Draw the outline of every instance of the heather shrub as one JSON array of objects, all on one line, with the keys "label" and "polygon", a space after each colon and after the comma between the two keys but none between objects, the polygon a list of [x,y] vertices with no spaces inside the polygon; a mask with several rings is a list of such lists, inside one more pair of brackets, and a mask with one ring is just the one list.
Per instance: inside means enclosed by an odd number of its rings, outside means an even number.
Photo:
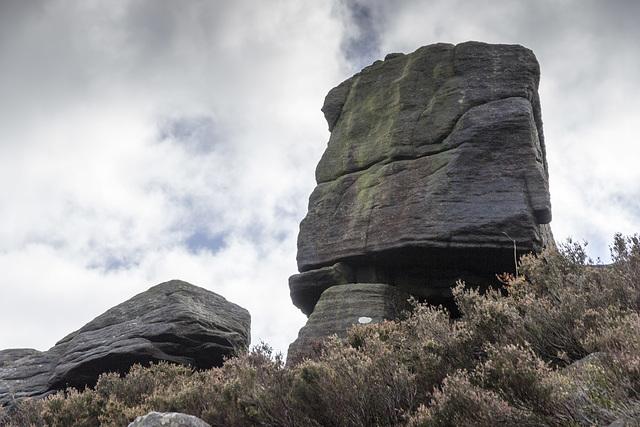
[{"label": "heather shrub", "polygon": [[621,307],[640,312],[640,235],[628,236],[623,236],[619,233],[614,236],[614,241],[611,247],[611,252],[613,263],[610,267],[611,272],[607,277],[616,277],[615,286],[611,286],[610,293],[614,301],[621,301]]},{"label": "heather shrub", "polygon": [[452,291],[461,316],[453,321],[445,309],[412,301],[412,309],[399,320],[352,327],[344,340],[334,336],[316,345],[314,358],[286,366],[283,357],[262,343],[245,354],[227,361],[222,367],[204,371],[159,362],[148,367],[134,366],[127,375],[103,374],[94,388],[81,391],[70,389],[37,401],[28,400],[14,406],[10,413],[0,412],[1,426],[121,426],[150,411],[175,411],[196,415],[212,425],[343,426],[367,425],[458,426],[487,425],[524,426],[558,425],[571,426],[608,425],[615,421],[625,422],[640,418],[640,237],[616,235],[611,249],[614,264],[603,266],[587,258],[584,245],[570,240],[556,248],[550,248],[537,255],[526,255],[520,260],[518,277],[503,275],[504,287],[482,293],[460,282]]},{"label": "heather shrub", "polygon": [[459,371],[446,377],[443,381],[441,387],[430,395],[431,399],[428,405],[421,405],[409,419],[407,424],[412,427],[425,426],[493,426],[497,425],[512,426],[520,426],[527,425],[528,414],[510,405],[499,394],[476,385],[471,381],[466,371]]},{"label": "heather shrub", "polygon": [[[491,304],[500,306],[492,309],[493,316],[502,316],[503,322],[498,324],[498,333],[503,335],[502,339],[521,344],[528,343],[535,353],[556,366],[564,366],[602,348],[597,346],[596,336],[606,335],[610,324],[620,317],[639,310],[640,278],[637,269],[640,258],[638,237],[626,238],[616,235],[612,251],[613,264],[608,266],[597,264],[586,255],[585,246],[569,240],[557,249],[550,248],[537,255],[525,255],[519,262],[521,277],[507,277],[505,281],[506,296],[502,297],[496,292],[490,292],[481,299],[500,300]],[[486,307],[490,302],[476,302],[477,298],[471,304],[476,307]],[[511,310],[511,320],[506,318],[505,310]],[[492,342],[490,334],[486,339]]]},{"label": "heather shrub", "polygon": [[102,400],[94,390],[88,389],[81,393],[74,389],[70,389],[66,394],[60,393],[46,398],[43,406],[42,417],[45,423],[52,426],[63,425],[87,427],[92,426],[100,426],[101,418],[101,407],[106,406],[106,402]]},{"label": "heather shrub", "polygon": [[579,425],[607,425],[619,418],[623,418],[630,407],[631,401],[627,398],[625,390],[617,387],[625,380],[614,371],[605,368],[604,353],[595,353],[565,370],[557,373],[558,389],[562,395],[566,414]]},{"label": "heather shrub", "polygon": [[406,365],[399,360],[393,347],[383,338],[384,334],[370,334],[365,340],[361,340],[370,328],[360,325],[354,328],[350,334],[351,340],[361,342],[358,346],[348,345],[334,337],[330,340],[321,357],[316,360],[307,360],[293,370],[299,374],[296,384],[296,397],[301,408],[307,408],[313,420],[320,425],[397,425],[402,417],[401,410],[412,407],[416,392],[414,377]]},{"label": "heather shrub", "polygon": [[[369,353],[373,345],[384,348],[388,355],[401,365],[405,366],[412,377],[417,390],[430,391],[442,382],[446,375],[462,368],[472,366],[477,352],[474,347],[473,334],[464,322],[452,322],[446,310],[441,307],[434,307],[412,301],[413,310],[403,320],[391,322],[382,322],[376,325],[358,325],[349,331],[346,344],[361,352]],[[416,397],[420,403],[422,393]]]},{"label": "heather shrub", "polygon": [[12,407],[10,412],[4,411],[2,407],[0,407],[0,426],[12,427],[31,426],[37,426],[44,425],[41,414],[42,412],[42,401],[35,401],[30,399],[26,399],[17,403]]},{"label": "heather shrub", "polygon": [[285,369],[282,355],[273,353],[271,348],[263,343],[253,348],[246,356],[231,359],[221,368],[211,370],[203,373],[204,386],[210,389],[206,396],[207,404],[202,413],[201,418],[213,425],[230,425],[247,426],[260,424],[273,425],[293,425],[285,421],[296,414],[290,414],[292,379],[292,373]]},{"label": "heather shrub", "polygon": [[126,377],[122,377],[118,374],[114,373],[103,374],[93,389],[86,389],[82,392],[72,389],[45,398],[41,403],[43,407],[42,416],[45,425],[58,426],[120,426],[129,424],[136,416],[149,412],[153,406],[148,404],[148,400],[157,394],[162,394],[167,388],[171,388],[175,382],[185,385],[185,379],[190,377],[193,373],[189,368],[165,363],[161,363],[145,367],[138,365],[133,366]]},{"label": "heather shrub", "polygon": [[511,344],[504,344],[498,345],[486,344],[486,357],[483,362],[479,363],[473,373],[473,377],[475,384],[499,394],[501,398],[518,408],[533,408],[536,413],[547,414],[553,414],[557,398],[554,394],[554,384],[550,379],[551,368],[529,348]]},{"label": "heather shrub", "polygon": [[459,282],[453,290],[454,299],[462,315],[460,322],[470,333],[470,349],[474,354],[474,361],[486,352],[482,349],[486,343],[511,342],[522,328],[522,319],[520,314],[509,298],[505,298],[499,290],[490,289],[482,295],[476,289],[466,288],[464,283]]}]

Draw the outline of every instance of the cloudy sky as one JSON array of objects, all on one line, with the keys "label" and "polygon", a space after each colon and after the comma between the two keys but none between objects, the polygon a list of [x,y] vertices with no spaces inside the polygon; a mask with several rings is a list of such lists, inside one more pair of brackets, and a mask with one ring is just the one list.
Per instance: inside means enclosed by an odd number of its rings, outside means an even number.
[{"label": "cloudy sky", "polygon": [[589,241],[588,254],[608,262],[613,233],[631,234],[640,231],[640,142],[634,130],[640,116],[640,27],[640,2],[616,0],[451,1],[367,0],[306,1],[302,0],[181,0],[40,1],[0,0],[0,348],[31,347],[43,350],[109,308],[156,284],[176,277],[219,293],[251,311],[253,344],[263,341],[284,352],[306,319],[289,301],[287,278],[296,272],[296,236],[314,184],[314,170],[330,136],[320,108],[328,90],[389,52],[411,52],[425,44],[473,40],[524,45],[534,51],[541,65],[541,100],[550,171],[554,237]]}]

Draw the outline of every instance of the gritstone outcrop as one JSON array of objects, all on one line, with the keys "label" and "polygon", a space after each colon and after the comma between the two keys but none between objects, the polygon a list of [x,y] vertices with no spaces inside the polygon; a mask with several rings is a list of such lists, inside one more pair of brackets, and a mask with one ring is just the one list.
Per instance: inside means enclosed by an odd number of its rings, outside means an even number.
[{"label": "gritstone outcrop", "polygon": [[450,303],[452,287],[458,279],[483,287],[496,283],[495,274],[514,271],[514,244],[519,255],[553,244],[547,166],[538,89],[539,65],[532,51],[517,45],[493,45],[469,41],[458,45],[438,44],[423,47],[410,54],[392,54],[366,68],[330,91],[322,109],[332,134],[316,170],[317,186],[310,197],[308,212],[300,226],[297,261],[300,273],[289,280],[292,300],[306,315],[316,314],[315,307],[326,289],[356,283],[379,283],[435,303]]},{"label": "gritstone outcrop", "polygon": [[125,373],[135,364],[165,361],[204,369],[222,365],[223,360],[247,349],[250,341],[250,315],[248,311],[215,293],[179,280],[173,280],[155,286],[112,308],[60,341],[48,351],[42,352],[28,349],[0,350],[0,406],[28,397],[38,398],[67,387],[83,388],[94,385],[101,373],[112,372]]}]

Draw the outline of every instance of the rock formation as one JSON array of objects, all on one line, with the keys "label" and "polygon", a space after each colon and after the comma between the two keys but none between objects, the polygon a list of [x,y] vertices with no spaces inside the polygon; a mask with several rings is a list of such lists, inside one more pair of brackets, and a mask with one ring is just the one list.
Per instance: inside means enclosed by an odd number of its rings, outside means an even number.
[{"label": "rock formation", "polygon": [[[382,283],[435,303],[450,303],[452,285],[458,280],[485,287],[496,283],[495,273],[514,272],[514,244],[518,255],[554,244],[550,229],[551,214],[546,157],[538,92],[539,66],[533,52],[520,46],[470,42],[457,45],[439,44],[423,47],[408,55],[392,54],[368,67],[330,91],[322,108],[331,133],[327,148],[316,169],[317,186],[310,197],[308,213],[300,225],[297,260],[300,273],[290,279],[291,300],[306,314],[314,316],[326,289],[350,283]],[[306,332],[320,337],[326,331]]]},{"label": "rock formation", "polygon": [[0,406],[27,397],[38,398],[69,386],[81,389],[96,382],[100,374],[107,372],[125,372],[136,363],[144,364],[161,361],[190,365],[196,368],[208,368],[222,365],[224,359],[247,349],[250,341],[250,316],[248,311],[217,294],[181,281],[176,280],[160,284],[105,312],[75,332],[64,338],[48,351],[44,352],[33,350],[5,350],[0,352]]}]

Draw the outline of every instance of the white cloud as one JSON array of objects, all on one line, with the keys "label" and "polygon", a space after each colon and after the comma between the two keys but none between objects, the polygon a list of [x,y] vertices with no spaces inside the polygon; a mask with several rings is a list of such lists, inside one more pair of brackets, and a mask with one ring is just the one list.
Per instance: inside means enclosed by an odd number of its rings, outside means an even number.
[{"label": "white cloud", "polygon": [[[328,60],[339,40],[339,26],[321,6],[291,1],[260,5],[250,2],[187,2],[178,7],[174,2],[82,2],[56,1],[29,8],[6,8],[4,34],[10,33],[12,42],[0,42],[0,54],[9,66],[0,70],[0,87],[10,96],[0,99],[0,112],[11,121],[0,132],[2,203],[0,210],[0,261],[5,269],[0,329],[14,332],[0,334],[0,348],[23,346],[45,348],[106,309],[161,281],[179,278],[215,291],[252,311],[254,337],[270,341],[282,352],[305,320],[288,299],[287,277],[295,272],[295,236],[313,184],[313,169],[329,133],[319,110],[327,87],[337,80],[337,63]],[[197,240],[217,247],[188,246]]]}]

